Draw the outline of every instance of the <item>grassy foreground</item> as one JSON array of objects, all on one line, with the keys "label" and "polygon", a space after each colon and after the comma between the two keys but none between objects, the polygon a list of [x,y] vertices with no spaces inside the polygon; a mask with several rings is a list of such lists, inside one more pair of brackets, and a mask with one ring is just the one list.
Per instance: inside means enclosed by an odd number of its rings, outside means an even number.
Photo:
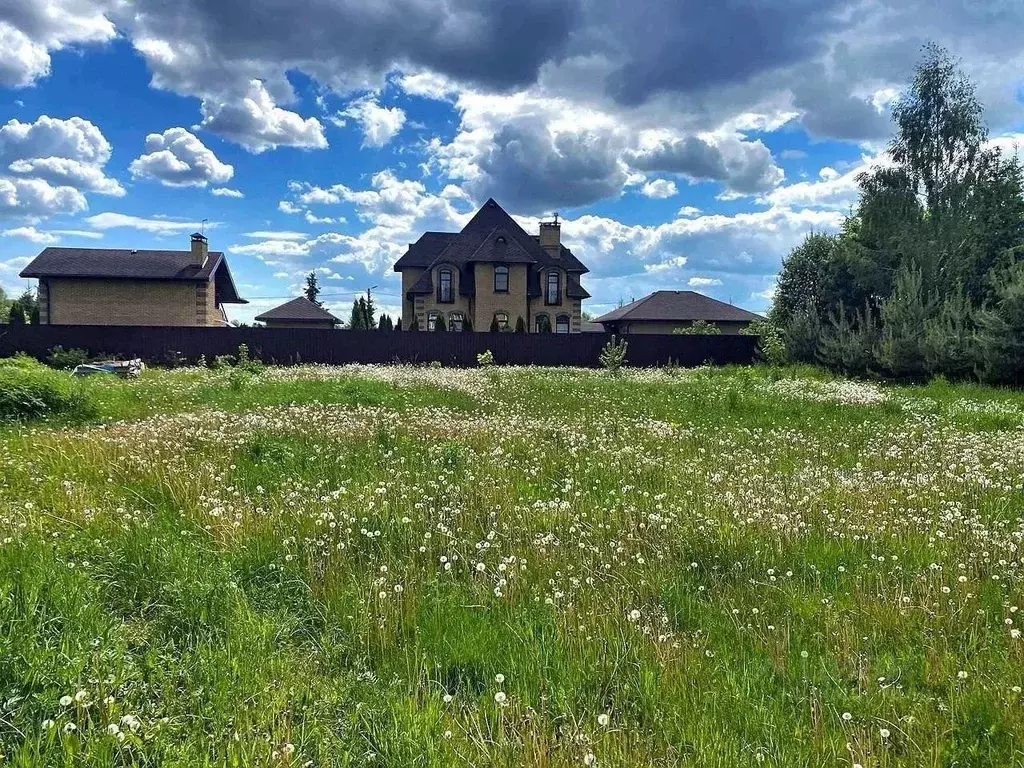
[{"label": "grassy foreground", "polygon": [[624,371],[621,377],[573,369],[274,368],[248,380],[209,370],[150,371],[139,381],[87,380],[93,424],[29,422],[0,432],[0,766],[157,766],[1003,766],[1024,765],[1024,640],[1020,639],[1024,474],[1024,396],[972,387],[881,388],[790,370]]}]

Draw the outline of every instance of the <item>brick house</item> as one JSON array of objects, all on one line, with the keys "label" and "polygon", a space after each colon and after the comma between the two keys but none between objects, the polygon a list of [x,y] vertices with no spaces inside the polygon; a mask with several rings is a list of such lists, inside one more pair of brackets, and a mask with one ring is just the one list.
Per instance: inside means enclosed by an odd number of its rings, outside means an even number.
[{"label": "brick house", "polygon": [[304,296],[300,296],[255,317],[256,321],[262,322],[269,328],[309,328],[332,329],[343,321]]},{"label": "brick house", "polygon": [[502,329],[515,330],[521,317],[528,332],[578,333],[581,329],[581,302],[590,295],[580,284],[580,276],[590,271],[560,241],[559,223],[541,223],[539,235],[529,235],[493,199],[489,199],[459,233],[425,232],[393,266],[402,276],[402,327],[408,330],[415,322],[419,330],[433,330],[439,318],[443,317],[446,329],[488,331],[495,325]]},{"label": "brick house", "polygon": [[37,278],[41,324],[65,325],[223,326],[229,324],[223,305],[248,303],[239,296],[223,252],[209,252],[207,238],[198,233],[192,235],[190,249],[185,251],[75,248],[47,247],[21,271],[21,278]]},{"label": "brick house", "polygon": [[606,332],[621,334],[670,334],[677,330],[690,326],[698,320],[716,325],[723,334],[738,334],[754,322],[765,318],[751,312],[693,291],[661,290],[625,305],[592,321],[602,326]]}]

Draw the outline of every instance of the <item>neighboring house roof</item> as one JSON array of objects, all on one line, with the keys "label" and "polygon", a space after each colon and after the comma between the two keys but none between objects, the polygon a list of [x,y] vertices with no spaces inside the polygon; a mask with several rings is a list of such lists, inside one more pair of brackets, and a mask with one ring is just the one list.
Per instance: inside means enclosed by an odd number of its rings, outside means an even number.
[{"label": "neighboring house roof", "polygon": [[687,322],[701,320],[708,322],[751,322],[765,318],[740,308],[693,291],[677,291],[663,290],[658,291],[595,319],[596,323],[607,323],[621,321],[648,321]]},{"label": "neighboring house roof", "polygon": [[581,321],[581,332],[590,333],[603,333],[607,331],[602,324],[596,322],[586,321]]},{"label": "neighboring house roof", "polygon": [[[560,245],[560,255],[556,258],[539,245],[539,236],[529,235],[494,199],[489,199],[459,233],[425,232],[394,265],[395,272],[412,267],[428,269],[410,289],[409,294],[432,293],[433,285],[429,269],[439,263],[448,263],[459,269],[461,274],[460,293],[472,292],[472,271],[467,265],[484,262],[524,263],[540,269],[551,266],[560,267],[574,277],[569,282],[568,290],[570,298],[586,298],[590,295],[578,284],[578,276],[589,271],[567,247]],[[540,295],[539,282],[531,281],[529,287],[531,295]]]},{"label": "neighboring house roof", "polygon": [[341,320],[329,312],[303,296],[291,300],[255,317],[255,320],[263,322],[270,320],[276,321],[317,322],[329,321],[340,324]]},{"label": "neighboring house roof", "polygon": [[202,267],[191,264],[191,251],[167,250],[145,250],[47,247],[21,271],[20,276],[27,278],[112,279],[160,280],[204,282],[215,276],[217,281],[218,300],[224,303],[249,303],[239,297],[222,251],[209,253]]}]

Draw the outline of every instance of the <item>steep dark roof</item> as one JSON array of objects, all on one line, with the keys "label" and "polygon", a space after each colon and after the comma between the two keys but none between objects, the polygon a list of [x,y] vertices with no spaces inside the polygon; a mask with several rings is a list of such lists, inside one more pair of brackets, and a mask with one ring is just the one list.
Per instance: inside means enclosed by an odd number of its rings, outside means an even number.
[{"label": "steep dark roof", "polygon": [[340,324],[341,320],[303,296],[296,298],[256,316],[255,320],[260,321],[277,320],[302,322],[317,321],[329,321]]},{"label": "steep dark roof", "polygon": [[[468,272],[467,265],[479,262],[529,263],[539,269],[556,265],[571,274],[582,274],[589,271],[567,247],[561,246],[559,257],[554,257],[539,245],[539,236],[529,235],[494,199],[489,199],[459,233],[425,232],[394,265],[396,271],[411,267],[428,268],[439,262],[449,263],[459,268],[464,275]],[[410,293],[423,293],[432,291],[430,277],[422,277],[411,289]]]},{"label": "steep dark roof", "polygon": [[711,322],[756,321],[764,318],[733,305],[722,302],[693,291],[675,291],[663,290],[658,291],[595,319],[595,322],[604,323],[626,320],[631,321],[658,321],[681,322],[700,320]]},{"label": "steep dark roof", "polygon": [[409,246],[409,250],[397,261],[394,267],[395,271],[410,267],[428,267],[453,238],[457,237],[458,233],[427,231],[414,243]]},{"label": "steep dark roof", "polygon": [[218,300],[224,303],[247,303],[239,297],[222,252],[209,252],[205,262],[201,267],[191,264],[191,252],[176,250],[145,250],[47,247],[21,271],[20,276],[27,278],[53,278],[167,280],[205,282],[215,275],[217,279]]}]

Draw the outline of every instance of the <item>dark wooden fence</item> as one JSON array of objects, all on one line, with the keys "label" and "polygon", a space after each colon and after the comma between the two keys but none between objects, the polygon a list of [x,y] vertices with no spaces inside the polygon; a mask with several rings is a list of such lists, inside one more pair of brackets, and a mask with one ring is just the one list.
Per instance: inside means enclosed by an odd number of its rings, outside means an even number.
[{"label": "dark wooden fence", "polygon": [[[0,326],[0,357],[22,352],[43,360],[55,346],[84,349],[94,356],[141,359],[158,363],[179,357],[193,362],[202,355],[211,360],[218,355],[234,354],[242,343],[247,345],[252,356],[269,363],[286,364],[309,363],[423,363],[438,361],[447,366],[474,366],[478,354],[491,350],[496,364],[598,367],[598,354],[612,336],[596,333],[566,335],[546,334],[315,330],[311,329],[108,326]],[[627,364],[635,366],[684,365],[751,363],[756,355],[756,337],[736,335],[700,336],[678,335],[637,335],[625,337],[628,343]]]}]

